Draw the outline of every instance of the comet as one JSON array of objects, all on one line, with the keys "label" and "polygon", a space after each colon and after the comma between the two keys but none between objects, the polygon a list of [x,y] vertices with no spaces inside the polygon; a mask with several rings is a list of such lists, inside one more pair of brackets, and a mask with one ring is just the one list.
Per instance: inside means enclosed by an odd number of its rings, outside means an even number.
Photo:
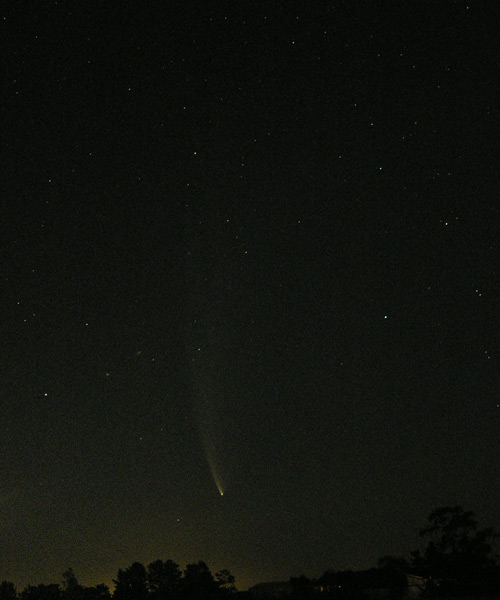
[{"label": "comet", "polygon": [[205,451],[211,474],[215,484],[221,497],[224,496],[224,487],[215,458],[215,449],[214,445],[210,443],[207,439],[204,440]]},{"label": "comet", "polygon": [[225,480],[224,448],[224,438],[220,422],[219,409],[226,399],[225,385],[220,380],[225,380],[228,369],[219,350],[219,346],[227,347],[225,320],[221,311],[222,293],[226,290],[206,283],[220,280],[220,274],[226,270],[227,265],[214,263],[206,258],[211,255],[211,246],[205,248],[205,240],[199,238],[198,227],[193,235],[187,241],[187,254],[189,258],[186,270],[189,287],[187,291],[185,333],[186,349],[192,376],[193,405],[193,414],[197,424],[202,447],[212,479],[221,498],[226,490]]},{"label": "comet", "polygon": [[204,390],[200,389],[198,401],[195,407],[195,414],[198,425],[201,442],[210,473],[218,491],[220,496],[224,496],[226,486],[222,474],[222,466],[216,440],[218,440],[217,433],[217,429],[214,416],[214,406],[209,400]]}]

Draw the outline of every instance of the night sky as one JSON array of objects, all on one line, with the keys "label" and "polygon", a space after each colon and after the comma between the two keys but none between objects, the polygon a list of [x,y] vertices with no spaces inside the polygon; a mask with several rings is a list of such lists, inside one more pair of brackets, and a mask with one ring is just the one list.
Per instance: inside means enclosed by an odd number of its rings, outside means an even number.
[{"label": "night sky", "polygon": [[435,507],[455,503],[474,511],[482,526],[499,526],[500,468],[499,326],[500,8],[496,2],[454,1],[351,2],[335,0],[308,2],[71,2],[10,2],[2,11],[1,277],[0,578],[24,585],[58,581],[69,565],[83,584],[111,583],[119,567],[171,558],[182,565],[204,559],[213,571],[228,567],[240,588],[302,574],[315,578],[327,569],[369,568],[384,554],[408,556],[419,544],[418,530]]}]

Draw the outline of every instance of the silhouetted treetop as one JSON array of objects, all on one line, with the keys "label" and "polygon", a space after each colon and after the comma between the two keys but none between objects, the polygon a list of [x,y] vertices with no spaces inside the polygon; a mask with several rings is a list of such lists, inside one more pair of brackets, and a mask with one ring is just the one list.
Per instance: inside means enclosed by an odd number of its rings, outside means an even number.
[{"label": "silhouetted treetop", "polygon": [[171,560],[163,561],[159,559],[149,564],[147,571],[147,582],[149,595],[156,600],[174,600],[180,597],[182,590],[182,573],[179,568],[178,564]]},{"label": "silhouetted treetop", "polygon": [[136,562],[126,569],[119,569],[115,583],[115,589],[113,595],[113,600],[220,600],[235,592],[236,592],[235,579],[227,569],[221,569],[214,577],[206,563],[201,561],[187,565],[182,573],[178,564],[171,560],[155,560],[148,565],[147,569],[140,563]]},{"label": "silhouetted treetop", "polygon": [[62,592],[59,584],[40,584],[35,586],[29,585],[21,592],[20,597],[21,600],[61,600],[62,596]]},{"label": "silhouetted treetop", "polygon": [[0,600],[15,600],[17,597],[17,592],[15,587],[13,583],[9,581],[2,581],[0,585]]},{"label": "silhouetted treetop", "polygon": [[113,595],[114,600],[146,600],[148,596],[147,581],[147,574],[146,569],[142,563],[136,562],[124,570],[119,569],[116,580],[112,580],[115,584],[115,589]]},{"label": "silhouetted treetop", "polygon": [[435,509],[429,516],[427,526],[420,530],[421,536],[431,538],[422,555],[419,550],[412,552],[414,569],[425,577],[443,580],[443,586],[465,590],[498,588],[500,581],[500,571],[493,551],[492,542],[499,535],[490,527],[478,530],[478,523],[472,511],[466,511],[460,506],[446,506]]}]

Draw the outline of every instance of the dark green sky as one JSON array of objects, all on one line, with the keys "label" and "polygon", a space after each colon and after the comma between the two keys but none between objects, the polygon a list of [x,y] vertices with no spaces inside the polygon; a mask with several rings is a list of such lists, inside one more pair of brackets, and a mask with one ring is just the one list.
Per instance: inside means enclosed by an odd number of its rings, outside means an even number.
[{"label": "dark green sky", "polygon": [[[417,531],[433,507],[457,503],[476,512],[481,525],[497,525],[500,463],[498,376],[498,137],[497,71],[499,10],[491,4],[403,2],[398,4],[333,2],[237,5],[221,2],[209,9],[191,1],[170,9],[159,3],[94,6],[62,2],[14,4],[2,13],[4,30],[2,108],[2,365],[0,449],[0,576],[19,585],[58,580],[69,565],[83,583],[111,582],[119,566],[170,558],[182,564],[204,559],[212,569],[229,568],[241,590],[260,581],[319,575],[326,569],[369,568],[384,554],[406,555],[418,545]],[[207,454],[225,487],[222,498],[213,480]]]}]

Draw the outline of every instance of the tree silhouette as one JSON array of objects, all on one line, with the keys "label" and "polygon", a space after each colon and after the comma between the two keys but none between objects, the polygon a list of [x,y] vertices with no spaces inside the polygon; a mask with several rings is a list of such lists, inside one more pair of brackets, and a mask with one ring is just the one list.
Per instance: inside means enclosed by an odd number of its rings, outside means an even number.
[{"label": "tree silhouette", "polygon": [[197,563],[188,564],[185,569],[183,578],[185,599],[189,600],[212,600],[217,597],[217,592],[219,588],[208,566],[202,560]]},{"label": "tree silhouette", "polygon": [[115,589],[112,595],[107,585],[101,584],[91,587],[81,586],[72,568],[68,568],[62,575],[62,584],[49,584],[29,585],[18,595],[13,582],[3,581],[0,585],[0,600],[227,600],[230,595],[236,592],[235,579],[227,569],[219,570],[214,577],[206,563],[201,561],[187,565],[183,574],[178,564],[171,560],[155,560],[148,565],[147,570],[141,562],[135,562],[126,569],[119,569],[114,581]]},{"label": "tree silhouette", "polygon": [[[220,570],[214,577],[205,562],[201,561],[187,565],[183,573],[179,570],[179,565],[171,560],[155,560],[146,567],[137,561],[125,570],[118,569],[117,580],[113,580],[116,586],[113,595],[113,600],[223,600],[236,591],[235,584],[235,579],[227,569]],[[101,595],[95,595],[99,588],[82,588],[85,594],[82,598],[71,598],[67,600],[109,600],[109,590],[104,586]],[[71,572],[65,580],[74,582],[70,575],[75,575]],[[91,589],[95,592],[90,594]]]},{"label": "tree silhouette", "polygon": [[235,577],[227,569],[223,569],[215,574],[216,582],[218,589],[218,596],[226,596],[236,592],[235,581]]},{"label": "tree silhouette", "polygon": [[62,586],[64,591],[70,590],[79,586],[77,579],[74,573],[72,568],[68,568],[63,574],[63,584]]},{"label": "tree silhouette", "polygon": [[0,585],[0,600],[16,600],[17,596],[16,588],[12,582],[8,581],[2,581]]},{"label": "tree silhouette", "polygon": [[109,589],[107,585],[103,584],[99,584],[93,587],[87,587],[83,588],[83,600],[111,600],[111,594]]},{"label": "tree silhouette", "polygon": [[410,566],[407,560],[401,557],[387,556],[383,556],[377,561],[378,570],[381,575],[387,590],[389,599],[398,600],[402,598],[406,595],[408,587],[407,574],[410,570]]},{"label": "tree silhouette", "polygon": [[42,584],[36,585],[38,586],[29,585],[21,592],[20,597],[21,600],[61,600],[62,596],[61,587],[57,584],[50,584],[46,585]]},{"label": "tree silhouette", "polygon": [[74,572],[72,568],[68,568],[63,574],[61,600],[111,600],[111,595],[108,586],[101,584],[91,587],[85,587],[79,584]]},{"label": "tree silhouette", "polygon": [[171,560],[163,561],[159,559],[149,564],[147,571],[147,582],[150,598],[157,600],[176,600],[181,597],[182,587],[182,574],[177,563]]},{"label": "tree silhouette", "polygon": [[136,562],[124,570],[119,569],[116,580],[113,580],[116,586],[113,594],[113,600],[146,600],[148,596],[147,581],[147,574],[146,569],[142,563]]},{"label": "tree silhouette", "polygon": [[303,575],[298,576],[300,577],[290,577],[290,584],[292,589],[291,596],[292,600],[309,600],[314,594],[313,582],[310,579]]},{"label": "tree silhouette", "polygon": [[84,588],[79,584],[77,579],[72,569],[73,568],[69,568],[63,573],[62,588],[62,600],[83,600],[84,594]]},{"label": "tree silhouette", "polygon": [[500,572],[490,543],[499,536],[491,527],[477,530],[478,523],[473,512],[464,510],[460,506],[436,508],[428,517],[428,525],[419,531],[422,536],[431,538],[423,554],[418,551],[413,552],[413,566],[423,575],[433,580],[442,580],[441,587],[448,590],[474,590],[496,588],[500,582]]}]

